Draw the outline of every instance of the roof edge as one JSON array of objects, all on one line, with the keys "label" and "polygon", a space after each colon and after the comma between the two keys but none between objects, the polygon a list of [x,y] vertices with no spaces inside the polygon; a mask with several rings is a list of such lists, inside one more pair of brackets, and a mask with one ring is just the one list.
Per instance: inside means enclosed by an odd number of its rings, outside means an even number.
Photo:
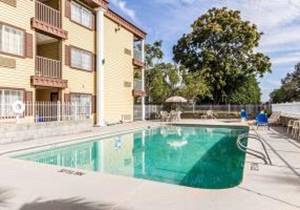
[{"label": "roof edge", "polygon": [[116,12],[109,8],[105,13],[105,16],[115,22],[119,24],[131,32],[139,38],[144,39],[146,37],[147,33],[138,27],[134,24],[123,17]]}]

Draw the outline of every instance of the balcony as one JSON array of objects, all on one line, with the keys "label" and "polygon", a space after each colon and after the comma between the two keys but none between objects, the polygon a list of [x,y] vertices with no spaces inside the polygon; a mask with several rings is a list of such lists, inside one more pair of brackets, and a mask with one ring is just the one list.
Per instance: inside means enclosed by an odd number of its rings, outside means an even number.
[{"label": "balcony", "polygon": [[47,58],[40,56],[36,56],[36,70],[35,74],[36,76],[40,76],[57,79],[61,79],[62,78],[61,61]]},{"label": "balcony", "polygon": [[135,48],[133,52],[133,64],[135,67],[139,67],[140,68],[144,66],[144,64],[142,60],[143,60],[142,57],[142,51],[138,49]]},{"label": "balcony", "polygon": [[67,39],[67,33],[66,31],[62,29],[62,19],[61,12],[49,6],[38,1],[35,1],[35,16],[31,21],[32,27],[38,30],[40,30],[55,36],[65,39]]},{"label": "balcony", "polygon": [[67,88],[67,80],[62,80],[62,68],[61,61],[47,58],[40,56],[36,56],[35,76],[31,76],[32,84],[32,85],[37,86],[52,87],[63,88]]},{"label": "balcony", "polygon": [[145,93],[143,89],[144,89],[143,86],[142,80],[138,79],[134,79],[133,88],[134,88],[132,92],[133,96],[138,97],[145,96]]}]

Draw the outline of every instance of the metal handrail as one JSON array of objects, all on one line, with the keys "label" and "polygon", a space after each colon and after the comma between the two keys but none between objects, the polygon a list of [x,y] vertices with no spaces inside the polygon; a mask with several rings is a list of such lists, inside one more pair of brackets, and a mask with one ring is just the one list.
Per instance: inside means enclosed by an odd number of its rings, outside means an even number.
[{"label": "metal handrail", "polygon": [[248,134],[248,136],[252,139],[254,139],[260,142],[263,148],[264,152],[265,153],[270,165],[272,165],[272,162],[266,148],[265,144],[261,138],[257,135],[252,134]]},{"label": "metal handrail", "polygon": [[[264,142],[258,136],[251,134],[241,134],[238,138],[236,142],[237,147],[242,151],[246,153],[256,157],[264,161],[265,165],[266,164],[272,165],[272,162],[266,149]],[[243,144],[241,142],[242,139],[246,139],[244,138],[252,139],[256,140],[260,142],[263,148],[264,152],[263,154],[262,152],[249,148]]]}]

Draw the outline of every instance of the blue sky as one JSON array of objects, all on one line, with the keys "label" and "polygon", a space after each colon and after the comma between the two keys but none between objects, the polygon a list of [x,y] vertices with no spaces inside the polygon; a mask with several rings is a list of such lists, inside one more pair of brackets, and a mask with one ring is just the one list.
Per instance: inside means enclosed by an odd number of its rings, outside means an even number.
[{"label": "blue sky", "polygon": [[294,66],[300,59],[300,0],[149,0],[110,0],[111,8],[117,11],[125,17],[136,24],[148,33],[147,42],[152,42],[156,40],[164,40],[163,49],[165,53],[165,61],[171,61],[172,57],[172,47],[182,35],[190,30],[190,26],[194,21],[198,17],[207,11],[210,7],[221,7],[225,6],[229,8],[240,10],[243,19],[248,20],[257,25],[260,32],[264,33],[259,46],[257,50],[266,54],[271,58],[272,64],[272,74],[267,74],[260,82],[263,95],[262,100],[267,100],[270,92],[275,88],[280,87],[280,80],[289,72],[293,71]]}]

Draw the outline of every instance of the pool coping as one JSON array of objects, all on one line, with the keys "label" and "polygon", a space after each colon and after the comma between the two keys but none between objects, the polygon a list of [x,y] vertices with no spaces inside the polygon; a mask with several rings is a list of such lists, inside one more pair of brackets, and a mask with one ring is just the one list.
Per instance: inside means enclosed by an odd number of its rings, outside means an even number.
[{"label": "pool coping", "polygon": [[[220,189],[210,189],[200,188],[169,183],[152,180],[121,175],[117,174],[113,174],[106,172],[98,172],[82,169],[78,169],[69,167],[38,163],[39,162],[34,162],[17,158],[16,156],[21,156],[30,153],[41,152],[49,149],[53,149],[66,146],[89,142],[93,141],[92,138],[96,138],[101,141],[103,141],[113,136],[126,134],[143,129],[154,128],[165,126],[179,125],[183,126],[220,127],[224,128],[229,127],[244,128],[248,128],[248,132],[250,132],[250,128],[248,124],[242,123],[233,123],[227,124],[223,122],[219,122],[217,123],[213,121],[206,121],[201,123],[180,121],[181,122],[155,122],[155,124],[148,124],[135,127],[130,129],[126,128],[127,129],[95,135],[95,134],[82,137],[77,137],[62,141],[55,142],[51,143],[28,147],[20,149],[2,152],[0,150],[0,158],[4,158],[11,159],[19,161],[30,162],[36,166],[34,167],[45,166],[55,169],[58,168],[62,170],[66,169],[74,172],[78,172],[86,174],[91,173],[100,173],[105,175],[109,175],[119,177],[127,177],[131,179],[134,179],[159,183],[167,184],[194,189],[203,190],[222,190]],[[233,187],[228,188],[228,189],[237,187],[242,184],[244,179],[245,173],[245,169],[247,161],[247,154],[245,154],[244,165],[242,179],[241,183]]]}]

